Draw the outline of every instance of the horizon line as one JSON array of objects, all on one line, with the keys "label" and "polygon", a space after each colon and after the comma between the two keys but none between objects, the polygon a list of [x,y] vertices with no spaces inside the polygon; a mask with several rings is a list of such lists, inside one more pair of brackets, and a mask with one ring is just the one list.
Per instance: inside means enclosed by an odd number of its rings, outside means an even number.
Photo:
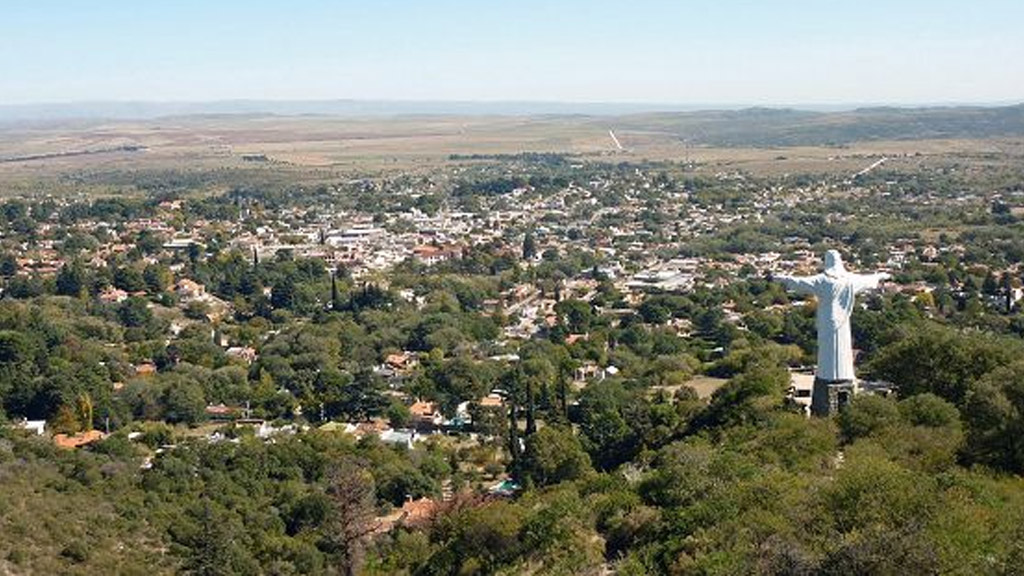
[{"label": "horizon line", "polygon": [[88,105],[103,104],[167,104],[266,103],[342,103],[445,104],[546,104],[590,106],[596,105],[647,106],[722,106],[726,107],[775,108],[807,106],[882,106],[905,107],[972,106],[1002,106],[1024,104],[1024,97],[1017,99],[990,99],[913,101],[907,100],[781,101],[760,102],[754,101],[691,101],[639,100],[589,100],[510,98],[493,99],[489,98],[416,98],[362,97],[266,98],[242,96],[238,97],[193,99],[189,98],[89,98],[83,99],[0,102],[1,107]]},{"label": "horizon line", "polygon": [[0,122],[7,123],[86,120],[151,120],[168,117],[213,116],[278,116],[285,117],[316,116],[331,117],[472,116],[508,116],[512,117],[578,115],[599,117],[667,113],[704,113],[761,110],[816,113],[840,113],[874,109],[890,109],[906,111],[919,111],[964,108],[1000,108],[1024,106],[1024,100],[907,102],[781,103],[704,102],[682,103],[642,101],[584,101],[528,100],[358,99],[352,98],[316,99],[282,99],[234,98],[206,100],[81,100],[11,103],[0,103]]}]

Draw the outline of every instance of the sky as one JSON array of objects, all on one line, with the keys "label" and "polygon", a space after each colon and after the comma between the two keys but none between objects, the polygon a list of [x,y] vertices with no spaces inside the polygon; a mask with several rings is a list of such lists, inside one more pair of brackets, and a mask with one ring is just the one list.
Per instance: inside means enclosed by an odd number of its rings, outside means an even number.
[{"label": "sky", "polygon": [[1003,103],[1024,101],[1024,1],[1020,0],[673,0],[462,0],[1,0],[0,5],[0,104],[126,100],[162,101],[367,99],[404,100],[605,102],[745,105]]}]

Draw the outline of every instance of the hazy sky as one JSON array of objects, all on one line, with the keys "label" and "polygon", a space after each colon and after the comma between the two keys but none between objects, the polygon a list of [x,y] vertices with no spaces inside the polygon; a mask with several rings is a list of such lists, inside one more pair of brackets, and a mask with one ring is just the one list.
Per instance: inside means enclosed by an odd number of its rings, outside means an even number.
[{"label": "hazy sky", "polygon": [[1024,0],[673,0],[510,0],[506,1],[364,0],[3,0],[0,4],[0,104],[92,100],[341,99],[544,100],[549,101],[770,104],[998,102],[1024,100]]}]

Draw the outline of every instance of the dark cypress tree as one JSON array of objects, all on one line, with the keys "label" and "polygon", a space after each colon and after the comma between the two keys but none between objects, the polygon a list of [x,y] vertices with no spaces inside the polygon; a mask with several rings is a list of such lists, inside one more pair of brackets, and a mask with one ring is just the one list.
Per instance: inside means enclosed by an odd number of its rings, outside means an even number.
[{"label": "dark cypress tree", "polygon": [[534,434],[536,431],[535,408],[535,394],[533,388],[532,378],[528,376],[524,377],[525,382],[526,402],[526,429],[525,431],[528,436]]},{"label": "dark cypress tree", "polygon": [[537,250],[536,241],[532,232],[527,232],[524,238],[522,249],[522,256],[524,260],[531,260],[536,256]]},{"label": "dark cypress tree", "polygon": [[1013,300],[1013,290],[1012,281],[1009,273],[1005,272],[1001,276],[1001,282],[1004,298],[1005,296],[1005,308],[1007,313],[1012,312]]},{"label": "dark cypress tree", "polygon": [[336,272],[332,271],[331,276],[331,306],[333,310],[340,310],[342,306],[340,295],[337,284]]},{"label": "dark cypress tree", "polygon": [[508,436],[510,457],[511,457],[510,470],[510,474],[514,480],[520,480],[521,452],[518,425],[518,408],[514,396],[510,395],[508,399],[509,407],[509,432]]}]

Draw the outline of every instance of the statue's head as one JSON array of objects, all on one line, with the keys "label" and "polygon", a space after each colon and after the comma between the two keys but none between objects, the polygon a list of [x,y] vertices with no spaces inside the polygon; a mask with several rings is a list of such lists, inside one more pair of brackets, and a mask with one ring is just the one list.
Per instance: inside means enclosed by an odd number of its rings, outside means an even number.
[{"label": "statue's head", "polygon": [[841,255],[837,250],[828,250],[825,254],[824,260],[825,262],[825,273],[829,275],[840,275],[845,273],[846,271]]}]

